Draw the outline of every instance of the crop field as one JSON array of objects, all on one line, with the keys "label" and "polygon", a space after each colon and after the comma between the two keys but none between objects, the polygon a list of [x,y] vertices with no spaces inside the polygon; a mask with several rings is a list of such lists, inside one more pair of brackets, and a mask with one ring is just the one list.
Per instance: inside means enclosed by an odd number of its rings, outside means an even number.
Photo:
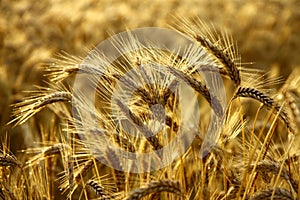
[{"label": "crop field", "polygon": [[0,0],[0,199],[22,200],[27,199],[83,199],[169,200],[178,199],[185,200],[204,199],[219,200],[300,199],[300,0],[213,0],[165,1],[53,0]]}]

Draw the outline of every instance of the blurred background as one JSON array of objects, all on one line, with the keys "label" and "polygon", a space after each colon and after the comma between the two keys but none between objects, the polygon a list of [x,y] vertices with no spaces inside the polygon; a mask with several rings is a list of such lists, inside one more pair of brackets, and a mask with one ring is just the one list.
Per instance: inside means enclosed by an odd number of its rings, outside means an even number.
[{"label": "blurred background", "polygon": [[101,0],[45,0],[41,1],[31,0],[0,0],[0,119],[1,141],[7,132],[11,139],[23,139],[16,135],[26,132],[26,126],[14,128],[6,124],[11,118],[11,104],[18,102],[26,95],[23,91],[34,89],[33,85],[44,85],[43,81],[47,80],[41,67],[58,53],[64,51],[73,55],[85,57],[87,51],[108,37],[111,32],[117,33],[129,29],[151,26],[160,27],[167,27],[174,22],[174,16],[188,18],[199,17],[205,21],[226,28],[233,36],[237,43],[242,62],[253,62],[252,67],[263,68],[285,78],[291,73],[292,69],[300,66],[300,0],[251,0],[247,1],[237,0],[191,0],[187,1],[177,0],[160,1],[156,0],[142,2],[138,0],[123,1]]}]

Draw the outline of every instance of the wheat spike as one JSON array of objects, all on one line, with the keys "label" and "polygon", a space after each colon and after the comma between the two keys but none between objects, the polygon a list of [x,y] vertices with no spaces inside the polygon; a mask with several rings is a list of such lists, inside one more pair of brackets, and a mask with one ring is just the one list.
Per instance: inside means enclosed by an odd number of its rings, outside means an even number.
[{"label": "wheat spike", "polygon": [[195,24],[191,21],[184,19],[177,19],[178,23],[176,24],[175,29],[180,31],[180,32],[184,33],[193,38],[197,41],[205,48],[223,64],[226,69],[227,73],[236,86],[240,86],[241,80],[240,73],[238,67],[238,63],[235,62],[236,58],[237,51],[235,45],[233,44],[233,40],[231,36],[224,31],[220,34],[218,34],[214,26],[209,26],[200,19],[194,20]]},{"label": "wheat spike", "polygon": [[71,55],[66,52],[63,51],[56,56],[56,58],[53,58],[49,64],[45,65],[45,71],[50,72],[47,75],[52,82],[57,82],[61,81],[70,76],[74,74],[79,71],[80,67],[80,63],[82,63],[83,59],[76,56]]},{"label": "wheat spike", "polygon": [[159,142],[156,136],[154,135],[153,137],[153,134],[151,130],[146,126],[143,123],[141,119],[137,116],[127,107],[119,100],[117,100],[117,103],[120,108],[125,115],[126,115],[128,119],[132,119],[130,120],[135,124],[136,124],[137,129],[141,131],[145,136],[146,138],[156,151],[162,148],[162,146]]},{"label": "wheat spike", "polygon": [[249,200],[272,200],[270,199],[277,200],[294,200],[294,198],[291,192],[286,189],[282,188],[276,188],[274,189],[270,189],[259,192],[253,195]]},{"label": "wheat spike", "polygon": [[[263,173],[271,173],[275,175],[278,175],[280,171],[280,167],[281,167],[279,163],[269,160],[264,160],[260,162],[256,165],[256,171],[259,171]],[[298,182],[293,179],[289,175],[289,173],[284,167],[281,172],[280,177],[284,179],[288,183],[292,186],[295,191],[298,191]],[[252,165],[250,165],[249,170],[251,170],[255,167]]]},{"label": "wheat spike", "polygon": [[182,72],[171,67],[167,67],[170,71],[172,74],[185,82],[187,82],[193,89],[201,94],[207,101],[211,106],[215,113],[219,118],[222,118],[223,114],[223,109],[219,100],[214,94],[211,94],[211,93],[205,84],[204,84],[200,81],[187,75]]},{"label": "wheat spike", "polygon": [[16,166],[20,168],[21,168],[21,164],[17,159],[12,156],[8,154],[2,155],[4,154],[0,155],[0,166]]},{"label": "wheat spike", "polygon": [[57,155],[61,153],[63,151],[70,148],[69,145],[68,145],[64,143],[56,143],[52,145],[51,146],[39,148],[31,149],[27,149],[26,152],[28,153],[32,153],[39,152],[38,154],[34,156],[25,163],[29,166],[31,166],[38,163],[39,161],[43,160],[48,157],[53,155]]},{"label": "wheat spike", "polygon": [[90,168],[94,165],[94,160],[92,159],[84,163],[84,166],[80,169],[79,173],[78,171],[74,178],[77,184],[78,183],[79,183],[83,176],[84,178]]},{"label": "wheat spike", "polygon": [[56,91],[49,94],[48,94],[37,96],[30,97],[26,99],[22,102],[14,105],[13,115],[16,118],[9,122],[10,123],[16,122],[16,125],[21,124],[25,122],[31,117],[37,113],[46,106],[57,102],[71,102],[72,98],[72,97],[71,93],[62,91]]},{"label": "wheat spike", "polygon": [[133,190],[126,199],[127,200],[136,200],[141,199],[141,198],[153,193],[167,192],[176,194],[180,196],[184,195],[183,194],[181,187],[178,181],[164,180],[160,180],[158,181],[154,181],[147,183],[144,187]]},{"label": "wheat spike", "polygon": [[99,199],[103,200],[107,200],[112,199],[112,197],[106,189],[94,180],[90,180],[85,184],[91,187],[96,193]]},{"label": "wheat spike", "polygon": [[124,186],[125,180],[126,178],[123,170],[123,166],[122,166],[118,156],[111,148],[108,148],[106,154],[106,156],[108,160],[112,166],[114,174],[115,183],[118,189],[118,191],[121,191],[125,189],[125,184]]},{"label": "wheat spike", "polygon": [[268,108],[270,109],[274,109],[276,113],[280,112],[279,116],[281,117],[282,121],[283,121],[290,132],[294,133],[294,131],[291,126],[290,123],[289,118],[287,114],[284,110],[281,110],[281,106],[277,104],[273,98],[262,92],[254,88],[248,87],[239,87],[235,94],[236,95],[232,98],[241,97],[248,97],[257,100],[262,103]]}]

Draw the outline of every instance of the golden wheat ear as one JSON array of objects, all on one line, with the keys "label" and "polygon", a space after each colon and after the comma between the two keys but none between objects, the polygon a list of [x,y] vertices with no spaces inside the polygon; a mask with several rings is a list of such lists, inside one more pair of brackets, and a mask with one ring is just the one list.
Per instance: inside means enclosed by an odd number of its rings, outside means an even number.
[{"label": "golden wheat ear", "polygon": [[174,28],[180,32],[192,38],[196,41],[212,55],[216,58],[216,59],[222,66],[226,71],[231,80],[233,81],[236,86],[240,85],[241,81],[240,73],[239,69],[241,64],[239,61],[240,60],[237,56],[237,48],[233,40],[232,36],[225,32],[225,31],[218,33],[215,27],[211,25],[206,24],[205,22],[198,18],[193,20],[188,20],[184,18],[176,18]]},{"label": "golden wheat ear", "polygon": [[23,151],[26,152],[28,154],[37,153],[36,155],[31,157],[26,163],[26,167],[31,167],[37,165],[40,161],[44,160],[49,157],[52,156],[56,155],[60,155],[63,150],[64,152],[64,149],[69,149],[70,147],[65,143],[56,143],[49,146],[36,148],[29,148]]},{"label": "golden wheat ear", "polygon": [[79,70],[80,69],[80,65],[83,61],[83,59],[82,58],[71,55],[65,52],[61,52],[47,64],[43,66],[43,70],[47,72],[48,73],[44,76],[47,76],[51,82],[59,82],[67,78],[72,75],[76,74]]},{"label": "golden wheat ear", "polygon": [[248,199],[251,200],[259,200],[266,199],[290,200],[295,200],[295,199],[290,191],[284,188],[271,188],[273,189],[269,189],[258,192]]},{"label": "golden wheat ear", "polygon": [[164,180],[160,180],[158,181],[152,181],[148,183],[143,187],[136,189],[130,192],[130,193],[126,199],[127,200],[137,200],[142,198],[150,194],[155,193],[167,192],[175,194],[179,196],[183,196],[183,192],[179,182],[178,181]]},{"label": "golden wheat ear", "polygon": [[72,96],[70,92],[61,90],[62,91],[58,91],[48,88],[40,88],[40,90],[33,91],[27,92],[32,94],[32,95],[24,99],[22,102],[12,105],[13,109],[12,115],[14,118],[7,124],[14,124],[14,126],[16,126],[22,124],[37,113],[41,111],[45,107],[55,103],[64,102],[68,102],[70,103],[72,99]]},{"label": "golden wheat ear", "polygon": [[179,79],[180,79],[188,83],[193,89],[201,94],[207,101],[211,106],[212,110],[213,109],[217,116],[221,118],[223,115],[223,110],[218,98],[212,94],[211,93],[205,84],[198,80],[189,76],[182,72],[171,67],[167,67],[170,72]]},{"label": "golden wheat ear", "polygon": [[298,134],[300,131],[300,81],[300,71],[297,67],[290,75],[280,90],[277,96],[278,100],[281,102],[286,102],[287,104],[288,109],[293,126],[297,132]]},{"label": "golden wheat ear", "polygon": [[[281,164],[274,161],[268,160],[264,160],[262,161],[257,163],[255,170],[258,171],[259,171],[263,174],[268,173],[279,176],[289,184],[293,190],[297,192],[298,190],[298,181],[294,180],[290,175],[287,169],[283,168],[281,170]],[[249,170],[251,170],[254,168],[254,164],[252,164],[251,166],[250,164]]]}]

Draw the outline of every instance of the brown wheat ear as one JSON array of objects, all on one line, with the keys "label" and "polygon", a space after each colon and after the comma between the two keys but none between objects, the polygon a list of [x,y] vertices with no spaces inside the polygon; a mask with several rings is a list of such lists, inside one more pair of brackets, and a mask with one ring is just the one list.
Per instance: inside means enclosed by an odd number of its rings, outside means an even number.
[{"label": "brown wheat ear", "polygon": [[4,154],[6,155],[0,155],[0,166],[16,166],[20,168],[22,167],[21,163],[15,158],[12,156],[8,154]]},{"label": "brown wheat ear", "polygon": [[112,197],[109,193],[105,188],[95,181],[94,180],[90,180],[85,184],[91,187],[95,192],[97,195],[99,199],[103,200],[107,200],[112,199]]},{"label": "brown wheat ear", "polygon": [[201,43],[201,45],[210,50],[213,55],[225,66],[228,72],[228,74],[231,79],[235,84],[237,86],[239,86],[241,82],[240,74],[239,71],[235,65],[234,62],[227,53],[222,50],[216,45],[215,45],[204,37],[197,35],[195,38],[197,41]]}]

